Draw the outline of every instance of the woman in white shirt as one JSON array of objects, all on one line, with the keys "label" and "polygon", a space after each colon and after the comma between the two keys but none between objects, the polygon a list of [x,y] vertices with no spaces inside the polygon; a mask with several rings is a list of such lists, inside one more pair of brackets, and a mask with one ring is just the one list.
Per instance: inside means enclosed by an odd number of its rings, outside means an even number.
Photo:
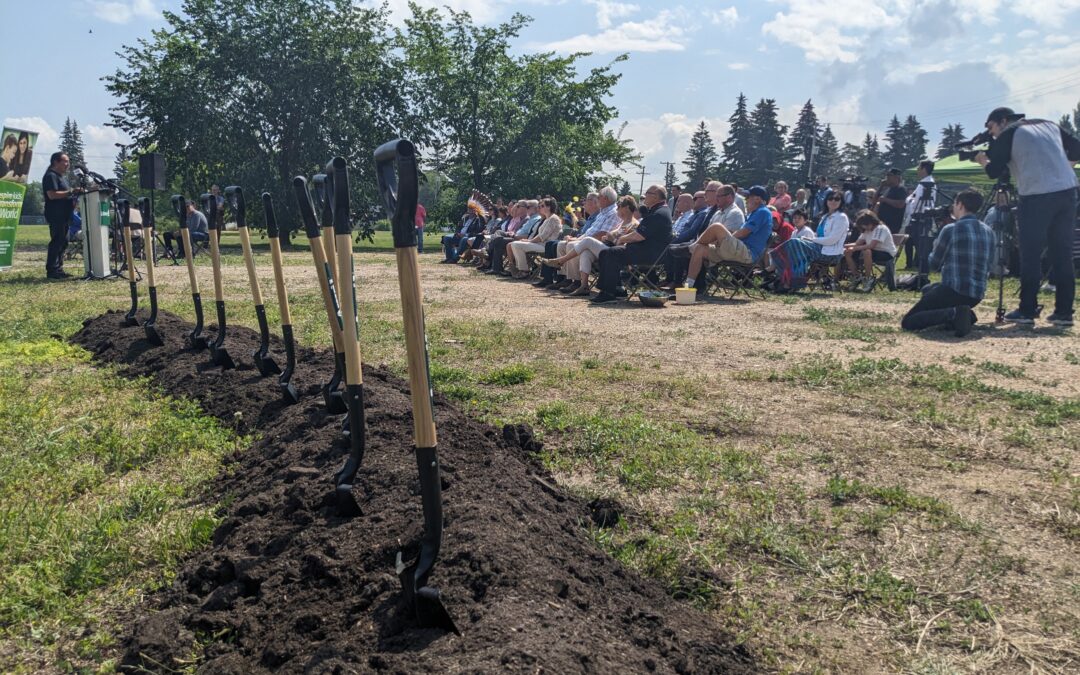
[{"label": "woman in white shirt", "polygon": [[860,289],[865,292],[871,291],[874,285],[873,268],[874,263],[887,263],[893,260],[897,251],[891,231],[872,211],[864,210],[857,215],[855,223],[856,227],[861,233],[856,243],[846,245],[844,251],[845,265],[852,275],[858,274],[855,256],[858,254],[863,264],[863,279]]},{"label": "woman in white shirt", "polygon": [[838,263],[841,259],[849,229],[849,220],[842,210],[842,195],[836,190],[826,200],[827,213],[821,217],[814,239],[791,238],[770,252],[770,268],[776,272],[777,277],[776,290],[790,291],[805,287],[810,266],[816,262],[832,264]]}]

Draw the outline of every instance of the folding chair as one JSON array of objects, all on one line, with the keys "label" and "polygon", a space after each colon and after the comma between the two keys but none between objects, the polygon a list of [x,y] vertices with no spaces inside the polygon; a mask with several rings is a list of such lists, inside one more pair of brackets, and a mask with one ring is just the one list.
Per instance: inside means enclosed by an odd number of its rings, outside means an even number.
[{"label": "folding chair", "polygon": [[163,238],[163,234],[159,231],[155,229],[155,237],[157,245],[155,251],[155,255],[154,259],[155,265],[164,259],[169,259],[174,266],[179,264],[177,258],[173,252],[166,246]]},{"label": "folding chair", "polygon": [[764,262],[767,254],[764,250],[757,260],[749,264],[732,261],[722,261],[710,267],[706,272],[706,295],[712,296],[721,291],[727,293],[727,299],[731,300],[741,293],[750,298],[758,297],[763,300],[767,297],[763,286],[764,274]]},{"label": "folding chair", "polygon": [[830,293],[834,291],[842,291],[840,285],[836,280],[836,275],[835,268],[839,265],[843,265],[843,256],[839,256],[839,260],[818,260],[810,264],[807,274],[806,288],[810,290],[816,290]]},{"label": "folding chair", "polygon": [[[879,283],[884,281],[890,291],[896,291],[896,276],[895,272],[896,260],[898,256],[894,256],[893,259],[885,263],[874,263],[873,270],[875,282]],[[894,245],[898,253],[902,250],[909,236],[906,234],[892,234]]]},{"label": "folding chair", "polygon": [[653,275],[664,268],[663,263],[658,260],[652,263],[631,264],[626,267],[623,274],[623,286],[627,292],[627,301],[631,300],[644,290],[663,292],[658,282],[653,280]]}]

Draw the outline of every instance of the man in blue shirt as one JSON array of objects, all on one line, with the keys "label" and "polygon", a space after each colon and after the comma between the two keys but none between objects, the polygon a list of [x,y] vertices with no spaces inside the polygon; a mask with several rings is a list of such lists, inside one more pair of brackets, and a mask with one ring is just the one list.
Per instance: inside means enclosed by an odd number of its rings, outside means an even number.
[{"label": "man in blue shirt", "polygon": [[811,219],[815,219],[827,212],[826,203],[828,196],[832,193],[832,189],[828,184],[828,180],[826,176],[819,176],[817,179],[817,190],[811,204]]},{"label": "man in blue shirt", "polygon": [[983,203],[983,198],[977,191],[968,189],[957,194],[951,209],[956,221],[942,228],[937,237],[930,259],[931,270],[941,270],[941,281],[927,285],[922,290],[922,297],[902,320],[902,329],[912,331],[943,325],[952,327],[957,338],[968,334],[976,318],[971,308],[980,303],[985,293],[996,238],[991,228],[979,220],[976,215]]},{"label": "man in blue shirt", "polygon": [[711,264],[723,262],[732,262],[749,265],[759,259],[764,251],[773,229],[773,221],[772,214],[766,206],[769,196],[768,192],[763,186],[757,185],[750,188],[746,201],[749,214],[741,228],[732,233],[720,222],[712,224],[698,239],[693,246],[690,264],[685,286],[689,287],[694,286],[697,278],[706,260]]}]

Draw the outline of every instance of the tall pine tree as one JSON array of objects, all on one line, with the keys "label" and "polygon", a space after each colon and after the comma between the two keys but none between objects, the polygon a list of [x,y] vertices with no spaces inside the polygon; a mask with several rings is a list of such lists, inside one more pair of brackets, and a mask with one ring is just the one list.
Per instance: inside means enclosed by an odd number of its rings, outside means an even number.
[{"label": "tall pine tree", "polygon": [[70,160],[70,166],[66,178],[70,181],[74,180],[73,172],[75,167],[85,164],[84,151],[84,145],[81,134],[76,121],[70,118],[66,118],[59,140],[59,150],[67,154]]},{"label": "tall pine tree", "polygon": [[128,146],[121,144],[119,150],[115,158],[114,164],[113,175],[120,183],[124,180],[128,172],[128,164],[132,159],[128,151]]},{"label": "tall pine tree", "polygon": [[631,194],[631,187],[628,181],[624,179],[621,184],[618,191],[618,196],[627,196]]},{"label": "tall pine tree", "polygon": [[862,144],[862,154],[863,164],[858,174],[865,176],[872,182],[883,177],[886,168],[879,145],[878,139],[876,135],[872,137],[868,132]]},{"label": "tall pine tree", "polygon": [[904,169],[913,167],[921,160],[927,157],[926,150],[929,140],[928,134],[918,121],[914,115],[908,115],[902,128],[902,133],[904,141],[904,163],[899,166]]},{"label": "tall pine tree", "polygon": [[711,169],[717,162],[718,158],[715,145],[704,120],[702,120],[692,136],[686,157],[683,163],[689,189],[693,191],[699,190],[703,180],[708,176]]},{"label": "tall pine tree", "polygon": [[674,163],[667,163],[665,173],[665,187],[669,189],[673,186],[678,185],[678,181]]},{"label": "tall pine tree", "polygon": [[885,134],[886,146],[883,159],[888,168],[894,167],[904,168],[905,158],[904,132],[897,116],[895,114],[890,121]]},{"label": "tall pine tree", "polygon": [[954,145],[959,142],[965,140],[964,132],[962,124],[958,123],[954,125],[950,124],[941,130],[941,139],[936,154],[935,158],[940,159],[955,154]]},{"label": "tall pine tree", "polygon": [[785,140],[787,127],[778,122],[778,111],[775,99],[761,99],[749,117],[753,128],[754,150],[753,161],[746,183],[768,185],[781,178],[786,172],[787,150]]},{"label": "tall pine tree", "polygon": [[865,153],[862,144],[845,143],[840,150],[840,173],[844,175],[862,175],[862,168],[865,162]]},{"label": "tall pine tree", "polygon": [[788,139],[788,146],[787,150],[791,159],[791,167],[796,173],[799,180],[807,180],[808,174],[809,160],[815,138],[820,138],[822,130],[817,117],[812,101],[808,100],[803,107]]},{"label": "tall pine tree", "polygon": [[837,178],[840,171],[840,155],[838,142],[829,125],[826,125],[822,133],[820,142],[817,146],[817,153],[813,166],[815,175],[823,175],[833,179]]},{"label": "tall pine tree", "polygon": [[755,144],[755,129],[750,119],[747,106],[747,97],[740,92],[737,102],[737,107],[729,119],[729,129],[728,136],[722,144],[723,159],[719,167],[721,179],[727,182],[735,182],[741,185],[745,185],[754,166],[756,149]]}]

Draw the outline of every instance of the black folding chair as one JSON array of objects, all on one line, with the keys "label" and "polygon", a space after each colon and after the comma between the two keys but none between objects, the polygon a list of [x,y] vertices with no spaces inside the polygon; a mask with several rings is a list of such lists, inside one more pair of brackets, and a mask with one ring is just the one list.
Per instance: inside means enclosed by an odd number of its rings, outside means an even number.
[{"label": "black folding chair", "polygon": [[729,301],[741,293],[748,298],[755,298],[766,299],[766,293],[764,287],[764,261],[767,253],[763,252],[754,262],[748,264],[734,261],[722,261],[710,267],[706,272],[706,295],[712,296],[722,292],[726,294]]}]

